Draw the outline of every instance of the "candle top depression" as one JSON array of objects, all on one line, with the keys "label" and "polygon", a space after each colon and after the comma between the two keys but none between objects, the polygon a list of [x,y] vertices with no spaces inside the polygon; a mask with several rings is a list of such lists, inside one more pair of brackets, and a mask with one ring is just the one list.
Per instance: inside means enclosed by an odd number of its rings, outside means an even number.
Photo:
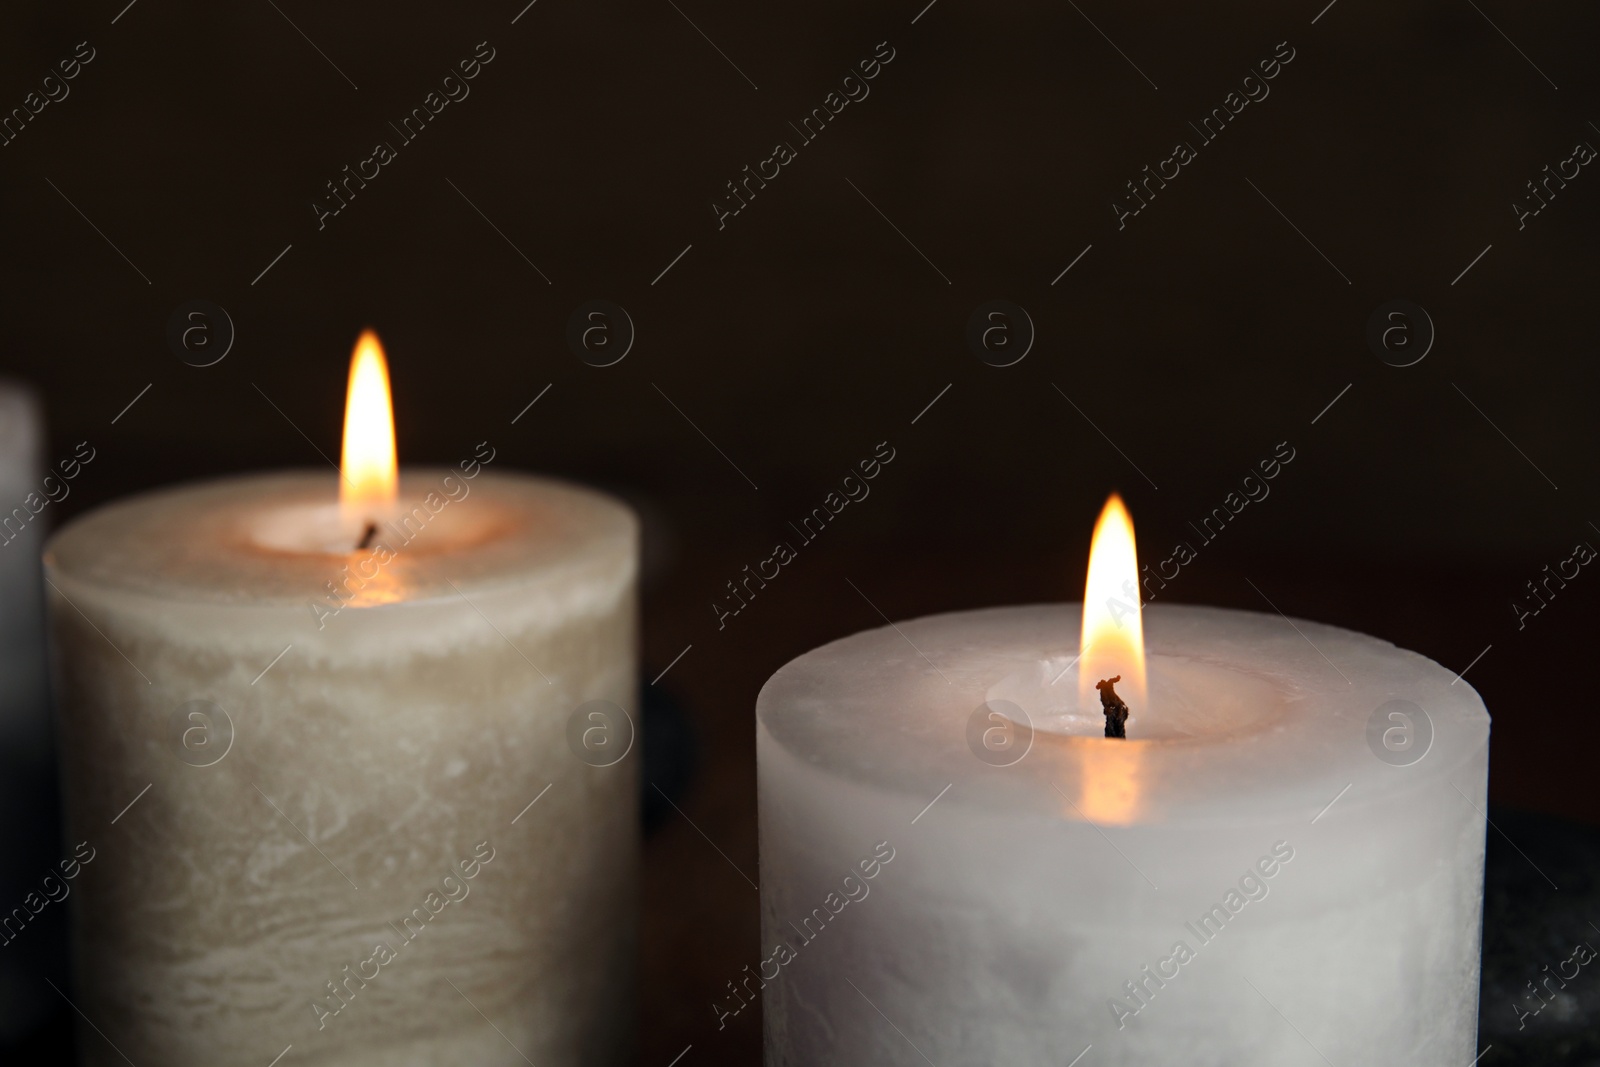
[{"label": "candle top depression", "polygon": [[[1075,677],[1050,680],[1076,658],[1081,605],[1068,603],[934,615],[858,633],[813,650],[783,666],[765,685],[757,701],[758,729],[793,773],[818,773],[875,791],[904,795],[913,812],[953,783],[942,803],[1002,813],[1118,825],[1234,821],[1259,811],[1264,821],[1301,806],[1309,817],[1348,786],[1343,804],[1394,803],[1412,790],[1439,786],[1487,745],[1490,717],[1469,684],[1427,658],[1358,632],[1274,615],[1186,605],[1152,605],[1144,615],[1153,707],[1134,707],[1126,740],[1104,737],[1100,715],[1077,707]],[[1426,713],[1424,755],[1407,765],[1378,756],[1368,737],[1390,701],[1409,701]],[[974,738],[1020,709],[1021,741],[1014,762],[979,758]]]},{"label": "candle top depression", "polygon": [[638,531],[631,511],[602,494],[554,479],[486,471],[469,483],[450,470],[419,469],[403,471],[398,505],[384,518],[369,550],[329,548],[328,535],[338,529],[337,476],[300,472],[262,474],[190,484],[143,494],[103,506],[71,522],[48,541],[44,557],[53,577],[160,598],[224,603],[297,602],[318,594],[330,576],[386,547],[392,556],[379,566],[405,601],[451,597],[485,583],[532,581],[634,543]]}]

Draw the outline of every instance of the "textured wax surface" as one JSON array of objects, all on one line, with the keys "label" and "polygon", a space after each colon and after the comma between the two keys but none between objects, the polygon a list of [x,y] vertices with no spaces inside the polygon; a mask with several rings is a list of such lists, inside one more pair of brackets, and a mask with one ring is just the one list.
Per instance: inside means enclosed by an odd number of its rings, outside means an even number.
[{"label": "textured wax surface", "polygon": [[[156,545],[140,579],[104,578],[100,541],[183,521],[183,508],[214,509],[215,495],[251,484],[260,503],[291,505],[315,478],[260,479],[142,498],[69,527],[52,545],[53,602],[69,839],[96,850],[74,883],[79,1004],[136,1064],[265,1064],[292,1043],[294,1062],[329,1064],[611,1064],[627,1055],[637,845],[637,755],[605,768],[582,762],[567,742],[569,716],[583,701],[606,700],[636,713],[635,534],[631,515],[603,498],[532,479],[482,476],[458,508],[464,524],[491,515],[507,542],[489,546],[500,573],[483,563],[484,546],[419,554],[405,577],[428,595],[378,607],[345,607],[322,627],[284,577],[326,572],[327,560],[272,567],[246,549],[224,600],[207,583],[227,553],[180,543]],[[208,700],[232,723],[232,743],[209,766],[197,766],[180,707]],[[90,1063],[124,1062],[103,1042],[85,1041]],[[519,516],[545,516],[561,525],[539,527]],[[124,563],[142,550],[123,545]]]}]

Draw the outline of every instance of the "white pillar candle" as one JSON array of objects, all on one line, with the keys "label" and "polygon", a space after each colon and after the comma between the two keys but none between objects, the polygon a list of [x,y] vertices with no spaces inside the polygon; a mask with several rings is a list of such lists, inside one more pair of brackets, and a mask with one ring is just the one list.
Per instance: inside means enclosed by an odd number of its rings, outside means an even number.
[{"label": "white pillar candle", "polygon": [[[74,880],[77,991],[87,1064],[261,1065],[283,1053],[285,1065],[581,1065],[620,1063],[628,1053],[638,806],[637,761],[598,746],[628,749],[636,688],[636,523],[625,507],[597,494],[549,480],[485,471],[493,446],[484,445],[453,469],[405,471],[395,507],[364,497],[385,516],[363,551],[332,474],[248,476],[144,495],[97,510],[67,526],[47,546],[69,839],[91,853]],[[346,484],[367,485],[347,446]]]},{"label": "white pillar candle", "polygon": [[1080,706],[1074,657],[1081,608],[1070,604],[933,616],[841,639],[790,662],[765,685],[757,702],[764,959],[753,966],[763,984],[768,1065],[1068,1064],[1091,1044],[1084,1066],[1184,1063],[1255,1067],[1377,1063],[1461,1067],[1475,1058],[1489,717],[1472,688],[1426,658],[1358,633],[1272,615],[1178,606],[1146,610],[1149,707],[1133,707],[1126,740],[1104,738],[1100,710]]},{"label": "white pillar candle", "polygon": [[29,761],[49,758],[49,724],[45,695],[44,614],[39,559],[46,508],[60,493],[58,476],[45,486],[42,457],[43,419],[33,392],[16,383],[0,382],[0,746],[8,758]]},{"label": "white pillar candle", "polygon": [[[34,392],[19,383],[0,380],[0,810],[21,815],[0,821],[0,856],[5,864],[0,884],[15,905],[52,867],[56,845],[42,828],[40,805],[53,802],[53,759],[46,685],[45,626],[39,554],[50,503],[64,495],[60,475],[44,481],[42,412]],[[57,930],[33,930],[21,944],[13,944],[22,933],[14,915],[9,925],[0,925],[0,1042],[16,1042],[60,1004],[39,976],[50,958],[60,956]],[[23,915],[31,925],[31,913],[24,904]]]}]

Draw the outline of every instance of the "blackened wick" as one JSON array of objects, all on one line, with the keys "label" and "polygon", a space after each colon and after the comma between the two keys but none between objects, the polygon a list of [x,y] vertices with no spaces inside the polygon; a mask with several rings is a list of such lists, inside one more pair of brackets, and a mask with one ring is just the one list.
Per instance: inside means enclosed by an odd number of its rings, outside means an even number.
[{"label": "blackened wick", "polygon": [[1099,692],[1103,711],[1106,717],[1105,734],[1107,738],[1126,738],[1125,724],[1130,714],[1129,706],[1115,693],[1114,684],[1122,679],[1119,675],[1106,680],[1102,680],[1096,683],[1096,688]]}]

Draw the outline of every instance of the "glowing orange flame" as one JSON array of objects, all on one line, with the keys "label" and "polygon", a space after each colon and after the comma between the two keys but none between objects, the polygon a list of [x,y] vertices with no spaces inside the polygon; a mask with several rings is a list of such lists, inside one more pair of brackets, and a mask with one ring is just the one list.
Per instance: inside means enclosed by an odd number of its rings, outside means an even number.
[{"label": "glowing orange flame", "polygon": [[1084,598],[1079,661],[1079,705],[1084,709],[1100,707],[1095,682],[1121,675],[1115,691],[1127,702],[1135,716],[1148,712],[1145,660],[1136,547],[1132,521],[1119,495],[1112,493],[1105,505],[1093,533]]},{"label": "glowing orange flame", "polygon": [[360,523],[376,520],[396,498],[398,477],[389,377],[385,357],[376,333],[368,329],[362,333],[353,352],[349,374],[341,462],[340,509],[347,520]]}]

